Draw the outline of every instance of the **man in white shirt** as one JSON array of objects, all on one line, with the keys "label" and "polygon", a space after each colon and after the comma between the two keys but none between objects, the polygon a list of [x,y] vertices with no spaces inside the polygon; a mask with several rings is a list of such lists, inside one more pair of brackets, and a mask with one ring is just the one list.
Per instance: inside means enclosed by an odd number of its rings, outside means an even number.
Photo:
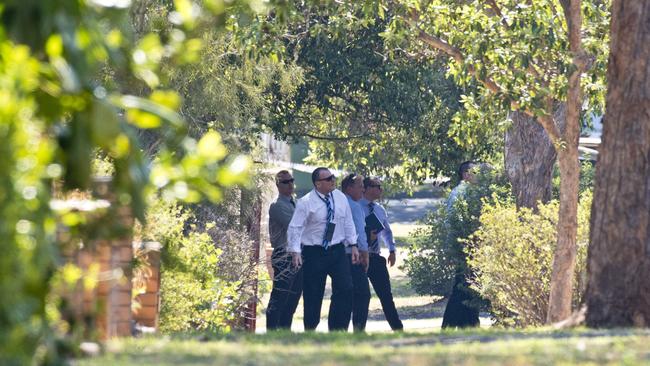
[{"label": "man in white shirt", "polygon": [[350,246],[352,262],[359,263],[359,253],[357,247],[357,234],[349,205],[346,196],[335,188],[336,178],[327,168],[319,167],[312,174],[314,189],[298,200],[294,214],[288,229],[288,252],[292,253],[293,266],[303,268],[303,280],[304,324],[305,330],[315,330],[320,320],[320,314],[327,275],[332,278],[332,293],[328,319],[328,330],[348,330],[352,308],[352,296],[353,288],[349,264],[346,254],[345,248]]},{"label": "man in white shirt", "polygon": [[375,201],[380,200],[382,193],[381,182],[376,178],[366,177],[363,182],[365,190],[364,197],[359,202],[366,216],[374,214],[385,228],[378,233],[371,233],[368,239],[369,265],[367,275],[376,293],[380,300],[386,319],[393,330],[398,331],[403,330],[403,324],[399,318],[394,302],[386,260],[380,253],[380,239],[387,245],[389,250],[388,263],[392,267],[396,261],[396,249],[394,240],[385,208]]}]

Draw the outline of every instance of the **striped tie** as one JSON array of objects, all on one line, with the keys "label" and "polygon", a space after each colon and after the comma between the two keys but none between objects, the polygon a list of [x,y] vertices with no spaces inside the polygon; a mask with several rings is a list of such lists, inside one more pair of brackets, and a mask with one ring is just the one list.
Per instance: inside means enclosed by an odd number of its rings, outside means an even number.
[{"label": "striped tie", "polygon": [[[375,240],[370,243],[369,244],[369,251],[377,253],[379,252],[378,238],[375,239]],[[369,202],[368,206],[369,210],[369,214],[373,214],[374,212],[374,202]]]},{"label": "striped tie", "polygon": [[325,236],[323,239],[322,247],[323,246],[326,251],[328,247],[330,243],[330,242],[327,238],[327,227],[328,223],[332,222],[333,218],[333,212],[329,194],[325,197],[324,201],[326,205],[327,209],[327,216],[326,225]]}]

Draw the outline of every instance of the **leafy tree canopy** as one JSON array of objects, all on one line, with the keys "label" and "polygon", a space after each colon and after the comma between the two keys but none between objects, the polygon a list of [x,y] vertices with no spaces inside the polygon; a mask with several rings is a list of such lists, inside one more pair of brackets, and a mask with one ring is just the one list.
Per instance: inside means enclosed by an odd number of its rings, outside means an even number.
[{"label": "leafy tree canopy", "polygon": [[[274,113],[268,125],[279,137],[292,141],[306,138],[310,143],[311,162],[359,172],[387,177],[394,184],[408,186],[439,174],[451,174],[459,162],[469,157],[482,158],[491,155],[498,143],[499,130],[492,128],[477,132],[461,145],[454,134],[453,117],[462,110],[460,103],[463,93],[475,93],[475,85],[461,90],[446,74],[446,58],[431,52],[416,52],[386,46],[384,31],[391,21],[377,18],[362,25],[345,23],[326,9],[305,7],[302,14],[283,28],[283,33],[276,32],[285,58],[292,60],[304,70],[304,82],[294,94],[283,95],[271,87],[270,110]],[[486,118],[504,119],[504,114],[499,111]]]}]

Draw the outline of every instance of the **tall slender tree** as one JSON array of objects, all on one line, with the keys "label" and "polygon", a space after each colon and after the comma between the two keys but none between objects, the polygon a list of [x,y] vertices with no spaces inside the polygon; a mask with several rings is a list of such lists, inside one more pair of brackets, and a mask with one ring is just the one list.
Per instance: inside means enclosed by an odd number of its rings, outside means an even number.
[{"label": "tall slender tree", "polygon": [[[548,322],[555,322],[568,317],[571,312],[571,292],[576,253],[577,209],[579,182],[578,142],[581,126],[581,113],[585,100],[589,100],[591,107],[596,107],[602,99],[602,67],[606,51],[603,40],[606,36],[607,6],[606,1],[588,1],[572,0],[523,2],[510,0],[470,1],[435,0],[431,1],[400,1],[405,22],[393,22],[391,32],[406,39],[413,36],[422,44],[449,55],[452,60],[449,67],[459,81],[473,79],[479,81],[488,95],[484,100],[500,103],[504,107],[528,116],[542,127],[557,152],[561,180],[559,218],[557,232],[557,244],[554,257],[548,313]],[[404,23],[408,24],[408,31],[403,31]],[[476,109],[486,107],[484,103]]]}]

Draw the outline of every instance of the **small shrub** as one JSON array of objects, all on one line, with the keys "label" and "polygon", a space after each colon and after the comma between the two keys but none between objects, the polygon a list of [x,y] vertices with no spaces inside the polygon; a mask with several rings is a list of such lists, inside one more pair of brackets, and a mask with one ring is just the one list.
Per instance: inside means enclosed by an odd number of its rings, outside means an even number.
[{"label": "small shrub", "polygon": [[161,296],[160,331],[165,332],[173,332],[186,331],[195,329],[217,331],[228,331],[237,314],[239,281],[227,281],[218,277],[221,251],[215,247],[207,233],[191,233],[178,244],[177,260],[179,265],[165,268],[161,277]]},{"label": "small shrub", "polygon": [[452,215],[447,211],[446,204],[442,204],[427,215],[423,221],[425,228],[416,231],[409,247],[407,257],[401,268],[408,274],[412,288],[420,294],[443,296],[448,296],[451,292],[454,276],[467,271],[464,247],[465,243],[462,239],[468,238],[479,227],[479,219],[484,198],[496,197],[494,199],[511,200],[510,188],[501,169],[484,169],[478,177],[478,182],[469,186],[464,196],[456,201]]},{"label": "small shrub", "polygon": [[[471,238],[472,245],[467,245],[468,263],[475,274],[472,287],[491,303],[491,312],[499,324],[510,326],[531,326],[544,324],[547,312],[553,255],[557,240],[556,229],[558,218],[559,204],[556,200],[547,204],[539,205],[537,214],[526,208],[517,210],[513,202],[492,201],[484,205],[480,219],[480,227]],[[578,214],[578,231],[577,242],[578,250],[573,291],[573,301],[574,309],[580,303],[585,283],[585,266],[589,232],[589,221],[591,202],[591,194],[588,190],[581,197]]]},{"label": "small shrub", "polygon": [[250,262],[251,240],[246,234],[233,228],[202,222],[198,225],[194,211],[195,206],[184,207],[172,201],[158,199],[151,203],[147,216],[148,225],[136,229],[136,237],[143,239],[160,241],[163,245],[161,275],[161,295],[160,328],[161,332],[177,332],[195,330],[228,331],[234,326],[238,326],[243,317],[245,306],[254,295],[251,290],[258,271],[255,265]]}]

